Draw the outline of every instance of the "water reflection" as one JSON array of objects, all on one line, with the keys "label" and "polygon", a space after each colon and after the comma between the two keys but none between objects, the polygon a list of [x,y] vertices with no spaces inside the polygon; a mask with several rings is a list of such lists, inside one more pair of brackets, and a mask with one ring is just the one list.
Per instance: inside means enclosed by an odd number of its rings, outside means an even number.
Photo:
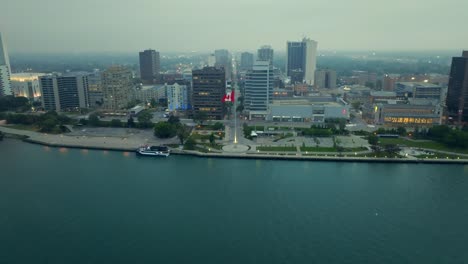
[{"label": "water reflection", "polygon": [[130,153],[128,152],[124,152],[122,153],[124,157],[129,157],[130,155]]},{"label": "water reflection", "polygon": [[82,149],[81,152],[83,154],[88,154],[89,153],[88,149]]},{"label": "water reflection", "polygon": [[43,149],[48,152],[50,151],[50,147],[48,146],[44,146]]},{"label": "water reflection", "polygon": [[60,149],[59,147],[59,152],[62,153],[67,153],[68,151],[68,149],[63,147],[61,147]]}]

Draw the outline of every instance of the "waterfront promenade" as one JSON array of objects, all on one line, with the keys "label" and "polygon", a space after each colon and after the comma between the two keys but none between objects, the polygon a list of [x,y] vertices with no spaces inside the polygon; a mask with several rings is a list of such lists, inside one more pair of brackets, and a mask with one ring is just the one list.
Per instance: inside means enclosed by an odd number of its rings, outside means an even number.
[{"label": "waterfront promenade", "polygon": [[[57,135],[24,130],[15,129],[4,126],[0,126],[0,131],[6,133],[24,137],[24,141],[55,147],[60,147],[79,148],[124,151],[133,151],[139,146],[147,144],[153,145],[168,144],[178,144],[177,138],[162,140],[158,139],[151,135],[150,131],[142,132],[138,130],[123,130],[123,132],[117,133],[111,128],[94,131],[85,130],[62,134]],[[468,156],[462,155],[456,159],[437,159],[427,158],[423,159],[411,158],[381,158],[373,157],[369,151],[363,151],[358,153],[363,154],[369,154],[369,156],[356,156],[355,153],[303,153],[299,151],[295,152],[260,152],[255,150],[255,146],[246,146],[243,152],[235,152],[229,151],[229,147],[224,150],[219,150],[207,153],[177,149],[173,149],[172,153],[178,155],[190,155],[199,157],[220,158],[265,159],[294,160],[309,160],[332,161],[355,162],[377,162],[400,163],[432,163],[455,164],[468,164]]]}]

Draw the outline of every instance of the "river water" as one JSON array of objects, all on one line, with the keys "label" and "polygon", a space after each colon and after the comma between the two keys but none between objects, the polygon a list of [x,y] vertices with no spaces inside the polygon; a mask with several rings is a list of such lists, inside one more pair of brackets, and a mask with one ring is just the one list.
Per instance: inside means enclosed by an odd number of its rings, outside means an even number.
[{"label": "river water", "polygon": [[43,147],[14,140],[0,141],[0,263],[400,263],[468,263],[468,166],[456,165],[404,164],[222,159],[202,158],[174,155],[167,158],[138,157],[131,153]]}]

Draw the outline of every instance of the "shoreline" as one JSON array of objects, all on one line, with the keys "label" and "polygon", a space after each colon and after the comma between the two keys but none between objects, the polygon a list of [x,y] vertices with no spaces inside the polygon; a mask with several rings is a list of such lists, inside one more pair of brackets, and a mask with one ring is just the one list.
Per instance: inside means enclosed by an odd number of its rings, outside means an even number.
[{"label": "shoreline", "polygon": [[[246,153],[239,154],[227,153],[201,153],[203,152],[185,150],[171,149],[171,155],[192,156],[202,158],[236,159],[278,160],[301,161],[315,161],[338,162],[380,163],[407,163],[416,164],[420,163],[433,164],[455,164],[459,165],[464,164],[468,164],[468,160],[464,159],[415,159],[393,158],[351,157],[306,156],[290,155],[283,153],[278,153],[277,155],[265,154],[258,154],[254,153],[250,154]],[[100,150],[122,152],[134,152],[136,148],[110,147],[89,146],[53,143],[45,142],[28,138],[24,138],[22,141],[29,143],[58,148],[86,149],[93,150]]]},{"label": "shoreline", "polygon": [[[283,153],[279,152],[275,154],[245,153],[205,153],[189,150],[171,149],[171,154],[176,155],[183,155],[204,158],[242,159],[282,160],[309,161],[347,162],[374,163],[409,163],[416,164],[420,163],[435,164],[468,164],[468,159],[419,159],[391,158],[359,157],[327,156],[311,156],[313,155],[304,156],[291,153]],[[138,146],[133,144],[122,144],[116,147],[105,144],[92,144],[90,141],[85,144],[77,142],[65,143],[52,138],[33,138],[26,132],[20,130],[8,129],[11,131],[4,131],[5,134],[13,135],[13,138],[19,139],[25,142],[35,144],[52,147],[59,148],[86,149],[93,150],[117,151],[122,152],[134,152]]]}]

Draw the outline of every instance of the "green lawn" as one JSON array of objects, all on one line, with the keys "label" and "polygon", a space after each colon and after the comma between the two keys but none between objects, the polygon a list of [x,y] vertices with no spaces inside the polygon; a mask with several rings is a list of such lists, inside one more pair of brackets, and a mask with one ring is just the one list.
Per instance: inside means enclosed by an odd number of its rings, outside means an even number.
[{"label": "green lawn", "polygon": [[407,140],[403,138],[381,138],[379,139],[380,145],[390,144],[403,145],[409,147],[421,148],[437,150],[444,151],[468,154],[468,149],[459,149],[446,147],[446,146],[440,143],[433,141],[413,141]]},{"label": "green lawn", "polygon": [[295,151],[297,150],[296,147],[288,146],[262,146],[255,148],[260,151]]}]

